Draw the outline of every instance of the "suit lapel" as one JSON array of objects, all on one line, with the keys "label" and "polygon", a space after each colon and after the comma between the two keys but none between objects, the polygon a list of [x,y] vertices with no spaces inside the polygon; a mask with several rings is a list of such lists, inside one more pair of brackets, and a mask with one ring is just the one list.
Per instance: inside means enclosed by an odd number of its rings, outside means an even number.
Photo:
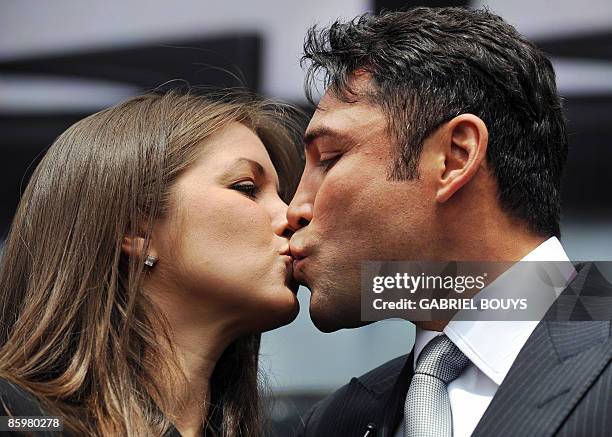
[{"label": "suit lapel", "polygon": [[[549,436],[554,434],[574,407],[612,358],[612,345],[610,341],[611,321],[557,321],[545,320],[540,322],[521,351],[474,432],[472,436],[501,436],[528,435]],[[588,274],[590,269],[582,270],[577,280],[582,285],[591,281],[583,276]],[[569,286],[568,292],[576,293],[576,289]]]},{"label": "suit lapel", "polygon": [[393,437],[394,434],[403,416],[404,406],[406,395],[410,385],[413,374],[414,348],[407,357],[403,367],[399,375],[396,379],[394,386],[385,403],[381,430],[376,436],[385,437]]},{"label": "suit lapel", "polygon": [[[362,437],[366,432],[369,423],[375,424],[375,437],[392,437],[394,430],[391,424],[387,425],[386,421],[395,421],[397,414],[397,397],[402,395],[398,390],[410,383],[413,355],[409,354],[395,359],[385,364],[384,368],[376,369],[358,378],[352,378],[349,384],[341,389],[341,395],[333,399],[331,404],[323,408],[323,416],[315,435],[320,436],[348,436]],[[401,418],[402,410],[400,406],[399,413]],[[384,430],[391,429],[391,434]],[[403,399],[399,402],[403,405]],[[403,394],[405,398],[406,390]]]}]

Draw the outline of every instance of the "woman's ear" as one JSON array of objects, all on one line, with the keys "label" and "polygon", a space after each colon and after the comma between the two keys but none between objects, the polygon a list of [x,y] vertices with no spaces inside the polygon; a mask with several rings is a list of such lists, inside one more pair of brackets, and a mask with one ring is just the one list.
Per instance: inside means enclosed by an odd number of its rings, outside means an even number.
[{"label": "woman's ear", "polygon": [[145,242],[145,238],[143,236],[135,235],[126,235],[123,239],[121,248],[123,253],[130,257],[145,258],[148,256],[154,257],[156,260],[158,257],[157,252],[153,244],[152,240],[149,241],[149,245],[147,253],[143,253],[144,249]]},{"label": "woman's ear", "polygon": [[486,163],[486,154],[488,143],[488,131],[484,122],[478,117],[472,114],[461,114],[448,122],[445,127],[447,134],[442,136],[447,143],[443,145],[444,167],[440,175],[436,196],[436,200],[441,203],[445,202],[472,179],[480,167]]}]

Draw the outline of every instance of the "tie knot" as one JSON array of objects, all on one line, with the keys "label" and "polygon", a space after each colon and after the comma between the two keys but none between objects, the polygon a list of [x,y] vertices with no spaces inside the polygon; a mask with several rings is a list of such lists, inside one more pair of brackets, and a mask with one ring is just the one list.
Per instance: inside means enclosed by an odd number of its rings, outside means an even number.
[{"label": "tie knot", "polygon": [[447,384],[457,378],[467,366],[470,361],[452,341],[446,335],[442,335],[434,338],[426,345],[419,356],[414,374],[426,374],[441,380]]}]

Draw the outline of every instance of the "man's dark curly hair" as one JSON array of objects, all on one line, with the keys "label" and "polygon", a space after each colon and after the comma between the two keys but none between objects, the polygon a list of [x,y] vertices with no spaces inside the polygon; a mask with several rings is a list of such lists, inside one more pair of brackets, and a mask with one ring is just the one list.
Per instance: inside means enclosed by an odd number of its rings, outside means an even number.
[{"label": "man's dark curly hair", "polygon": [[397,143],[396,158],[390,167],[389,178],[399,180],[418,178],[417,165],[423,141],[442,124],[463,113],[473,113],[485,122],[489,132],[487,159],[492,168],[498,183],[500,204],[507,213],[526,222],[535,233],[546,236],[559,236],[560,196],[561,177],[567,154],[567,139],[565,123],[551,63],[543,53],[498,16],[488,11],[459,8],[432,8],[421,7],[399,12],[383,12],[377,15],[365,14],[347,22],[337,21],[327,28],[312,27],[306,36],[302,64],[307,66],[305,87],[308,99],[313,102],[312,92],[318,79],[323,78],[323,86],[340,98],[350,100],[355,93],[349,83],[354,72],[363,71],[371,75],[371,86],[364,96],[386,114],[389,132]]}]

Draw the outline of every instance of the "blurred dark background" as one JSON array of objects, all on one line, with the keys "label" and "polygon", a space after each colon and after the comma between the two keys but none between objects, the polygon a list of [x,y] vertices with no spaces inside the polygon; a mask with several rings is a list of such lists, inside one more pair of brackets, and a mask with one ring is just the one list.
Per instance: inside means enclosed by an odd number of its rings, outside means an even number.
[{"label": "blurred dark background", "polygon": [[[547,52],[555,64],[560,92],[564,96],[570,135],[570,152],[564,186],[563,242],[571,259],[612,260],[612,199],[609,169],[612,158],[612,6],[611,0],[561,1],[540,0],[504,2],[355,0],[290,2],[280,0],[211,2],[186,0],[172,2],[108,0],[104,2],[64,0],[43,3],[33,0],[3,0],[0,4],[0,232],[6,233],[22,190],[40,155],[65,128],[84,116],[172,80],[181,80],[193,85],[233,86],[244,85],[258,92],[297,104],[310,111],[304,98],[299,60],[305,30],[314,23],[327,23],[339,17],[350,18],[363,12],[419,6],[486,6],[510,22]],[[352,377],[410,349],[413,338],[413,326],[406,322],[383,322],[360,330],[323,335],[313,328],[307,316],[308,293],[304,288],[300,293],[302,312],[295,324],[264,335],[262,354],[272,401],[271,415],[279,436],[291,435],[301,413],[312,403]]]}]

